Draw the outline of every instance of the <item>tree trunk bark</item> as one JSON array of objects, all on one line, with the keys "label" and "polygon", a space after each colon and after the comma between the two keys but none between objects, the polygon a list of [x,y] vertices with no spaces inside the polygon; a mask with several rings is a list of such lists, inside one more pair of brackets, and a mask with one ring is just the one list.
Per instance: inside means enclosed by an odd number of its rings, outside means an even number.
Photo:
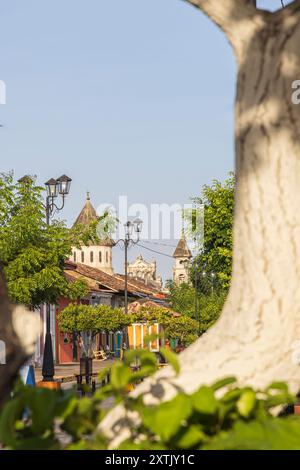
[{"label": "tree trunk bark", "polygon": [[[180,388],[191,393],[202,384],[209,384],[227,376],[236,376],[240,384],[248,384],[257,387],[265,387],[273,381],[284,380],[295,393],[300,389],[300,175],[300,106],[292,103],[292,82],[300,78],[300,39],[299,2],[296,2],[298,9],[294,7],[272,14],[263,12],[259,18],[244,24],[242,37],[240,25],[237,29],[240,37],[231,39],[237,56],[238,72],[236,111],[236,172],[237,180],[234,234],[234,249],[233,276],[229,295],[220,320],[200,339],[180,355],[181,373],[177,378],[169,367],[137,388],[134,394],[143,394],[147,403],[170,399]],[[114,447],[129,435],[130,419],[137,418],[126,414],[120,405],[110,413],[101,425],[100,430],[106,434]],[[194,0],[190,3],[210,4],[209,1]]]},{"label": "tree trunk bark", "polygon": [[36,315],[28,311],[22,306],[15,307],[10,304],[3,275],[0,269],[0,347],[1,351],[0,372],[0,407],[9,396],[14,382],[16,379],[20,368],[34,352],[35,342],[40,330],[40,325]]}]

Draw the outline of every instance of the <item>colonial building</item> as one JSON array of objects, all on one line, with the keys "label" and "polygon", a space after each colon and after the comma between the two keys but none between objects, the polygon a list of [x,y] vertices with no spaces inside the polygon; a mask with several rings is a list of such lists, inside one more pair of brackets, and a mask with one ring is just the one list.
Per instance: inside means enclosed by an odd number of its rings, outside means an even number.
[{"label": "colonial building", "polygon": [[[88,287],[88,291],[84,298],[80,299],[80,303],[88,305],[97,305],[102,304],[117,308],[124,306],[125,290],[125,280],[123,275],[114,273],[112,258],[112,248],[116,245],[112,239],[106,238],[105,240],[101,240],[96,244],[91,244],[78,248],[74,247],[72,257],[65,265],[65,277],[71,283],[82,279]],[[66,363],[79,360],[81,352],[77,335],[66,334],[60,330],[57,318],[58,313],[70,303],[70,299],[62,298],[58,300],[53,316],[54,324],[52,329],[53,335],[53,346],[57,363]],[[147,268],[153,274],[149,276],[149,283],[146,279],[130,277],[127,285],[129,302],[141,299],[150,300],[161,305],[166,304],[166,294],[161,290],[162,283],[150,283],[151,279],[156,280],[156,263]],[[91,202],[89,193],[85,204],[74,225],[82,225],[86,226],[97,220],[97,214]],[[108,345],[118,356],[121,346],[120,341],[121,335],[112,333],[107,335],[103,333],[97,337],[98,348]]]},{"label": "colonial building", "polygon": [[[65,277],[70,283],[80,279],[84,281],[88,287],[88,291],[84,298],[80,300],[80,304],[93,305],[105,304],[115,308],[124,307],[125,280],[123,275],[116,274],[112,275],[93,267],[79,263],[69,262],[65,265]],[[55,355],[58,363],[68,363],[74,361],[78,361],[80,356],[80,345],[76,336],[72,334],[66,334],[60,331],[58,322],[56,322],[56,329],[55,334],[56,340],[54,345],[55,349]],[[129,301],[146,300],[150,300],[156,305],[166,305],[166,295],[159,290],[149,286],[146,286],[144,282],[130,278],[128,282],[128,291]],[[121,346],[120,341],[121,336],[113,333],[107,334],[98,335],[96,349],[104,348],[107,344],[113,352],[119,355]],[[66,307],[70,303],[70,299],[62,298],[57,302],[56,319],[58,313]]]},{"label": "colonial building", "polygon": [[[160,348],[165,346],[164,329],[162,325],[157,321],[153,321],[153,316],[150,322],[147,321],[134,323],[128,328],[128,337],[129,347],[132,349],[140,349],[149,348],[153,352],[159,352]],[[158,305],[157,303],[150,300],[138,300],[130,304],[129,309],[129,313],[133,314],[139,312],[143,309],[149,309],[153,313],[157,309],[158,313],[162,311],[169,314],[174,318],[182,316],[178,313],[173,311],[169,308],[162,305]],[[155,338],[149,343],[146,338],[157,334],[157,338]],[[173,345],[174,349],[176,345],[174,341]]]},{"label": "colonial building", "polygon": [[183,230],[182,236],[178,244],[173,256],[175,259],[175,264],[173,270],[173,278],[174,282],[178,285],[185,283],[189,283],[189,268],[190,262],[192,258],[192,254],[187,244],[184,232]]},{"label": "colonial building", "polygon": [[142,255],[139,255],[134,263],[128,264],[128,275],[132,278],[143,281],[147,285],[153,286],[158,289],[162,289],[163,285],[162,278],[163,277],[157,276],[157,264],[155,260],[148,262],[143,259]]},{"label": "colonial building", "polygon": [[[114,241],[108,237],[104,240],[100,240],[97,244],[90,244],[79,248],[74,247],[71,259],[66,262],[64,274],[67,280],[71,283],[79,279],[85,281],[88,288],[87,294],[77,302],[82,304],[91,305],[105,304],[115,308],[124,307],[125,291],[125,275],[114,273],[112,255],[112,250],[115,245]],[[148,263],[140,257],[129,266],[128,292],[129,302],[140,301],[150,301],[161,306],[167,306],[167,293],[162,287],[162,279],[156,275],[156,262]],[[58,315],[71,301],[66,298],[60,298],[55,305],[51,306],[51,330],[55,363],[66,363],[79,360],[81,352],[80,345],[77,335],[67,334],[61,331],[58,322]],[[97,215],[88,195],[84,207],[77,218],[74,225],[82,225],[86,226],[97,219]],[[99,335],[97,347],[108,345],[118,355],[120,351],[120,335],[112,333],[107,335]],[[35,357],[36,363],[41,364],[43,359],[44,343],[46,324],[45,306],[41,306],[40,314],[44,325],[40,340],[37,345]],[[176,266],[174,270],[179,279],[182,273],[181,259],[185,259],[191,256],[190,252],[179,247],[176,254],[183,254],[183,258],[176,259]]]},{"label": "colonial building", "polygon": [[[87,246],[83,246],[79,249],[77,248],[73,248],[73,254],[72,261],[75,263],[81,263],[91,267],[99,269],[109,274],[113,274],[112,248],[115,244],[111,238],[107,237],[106,239],[99,241],[97,245],[90,244]],[[89,194],[88,192],[86,202],[74,225],[82,225],[87,226],[98,219],[96,211],[91,203]]]}]

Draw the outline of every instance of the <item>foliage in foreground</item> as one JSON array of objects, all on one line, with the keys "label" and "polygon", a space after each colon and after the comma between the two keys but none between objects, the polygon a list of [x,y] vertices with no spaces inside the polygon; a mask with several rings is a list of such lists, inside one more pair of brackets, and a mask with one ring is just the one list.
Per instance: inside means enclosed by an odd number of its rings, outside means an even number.
[{"label": "foliage in foreground", "polygon": [[[170,401],[154,406],[146,406],[142,397],[134,398],[127,393],[131,385],[152,374],[157,370],[156,356],[148,351],[127,351],[124,363],[118,362],[112,367],[110,384],[98,390],[93,397],[78,399],[73,392],[56,392],[43,389],[34,389],[18,384],[14,395],[1,411],[0,418],[0,441],[5,449],[67,449],[71,450],[92,449],[106,449],[108,445],[104,437],[96,429],[106,414],[108,399],[114,398],[115,403],[123,403],[128,412],[134,410],[138,413],[139,421],[131,424],[131,437],[120,445],[120,449],[136,450],[141,449],[173,450],[180,449],[300,449],[300,418],[296,416],[282,417],[273,417],[272,412],[276,407],[295,403],[295,397],[290,394],[285,383],[273,383],[265,390],[256,391],[249,387],[238,387],[234,378],[227,378],[209,387],[204,385],[191,395],[180,392]],[[161,351],[172,365],[175,373],[180,373],[176,356],[168,351]],[[138,360],[141,369],[134,371],[129,367]],[[109,370],[102,372],[102,378]]]}]

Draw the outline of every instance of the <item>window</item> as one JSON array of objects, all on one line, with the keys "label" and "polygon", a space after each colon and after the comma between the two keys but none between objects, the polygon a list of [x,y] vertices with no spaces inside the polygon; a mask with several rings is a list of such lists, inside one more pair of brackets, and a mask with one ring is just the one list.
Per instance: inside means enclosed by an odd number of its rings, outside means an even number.
[{"label": "window", "polygon": [[94,259],[94,253],[92,250],[90,253],[90,262],[93,263]]},{"label": "window", "polygon": [[85,258],[84,253],[82,250],[81,255],[81,262],[84,263]]},{"label": "window", "polygon": [[76,252],[73,253],[73,259],[75,263],[76,261]]},{"label": "window", "polygon": [[102,253],[100,250],[99,255],[99,262],[102,263]]},{"label": "window", "polygon": [[108,263],[109,259],[109,255],[107,250],[106,255],[106,263]]}]

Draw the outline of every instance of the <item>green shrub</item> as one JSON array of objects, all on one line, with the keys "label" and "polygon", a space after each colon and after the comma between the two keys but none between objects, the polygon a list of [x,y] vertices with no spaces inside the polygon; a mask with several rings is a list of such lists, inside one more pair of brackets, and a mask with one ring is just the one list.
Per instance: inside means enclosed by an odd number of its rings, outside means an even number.
[{"label": "green shrub", "polygon": [[[111,377],[110,384],[100,389],[90,398],[78,399],[74,392],[55,392],[43,389],[28,388],[18,383],[13,397],[6,404],[0,413],[0,441],[5,449],[107,449],[107,441],[97,430],[98,425],[107,413],[107,399],[114,398],[114,403],[122,403],[127,410],[135,410],[140,418],[130,425],[131,436],[119,446],[123,450],[154,449],[158,450],[233,449],[300,449],[300,419],[296,416],[274,417],[274,410],[295,402],[295,397],[289,393],[288,388],[284,383],[274,383],[264,390],[254,390],[250,387],[239,387],[234,378],[227,378],[209,387],[204,385],[190,395],[181,391],[171,400],[155,406],[146,406],[142,396],[134,399],[128,392],[132,385],[157,371],[156,357],[147,350],[141,351],[127,351],[124,362],[116,362],[110,371]],[[172,365],[176,374],[180,373],[176,355],[167,350],[161,352]],[[139,371],[129,367],[138,361],[140,365]],[[100,380],[108,373],[108,369],[102,372]]]}]

